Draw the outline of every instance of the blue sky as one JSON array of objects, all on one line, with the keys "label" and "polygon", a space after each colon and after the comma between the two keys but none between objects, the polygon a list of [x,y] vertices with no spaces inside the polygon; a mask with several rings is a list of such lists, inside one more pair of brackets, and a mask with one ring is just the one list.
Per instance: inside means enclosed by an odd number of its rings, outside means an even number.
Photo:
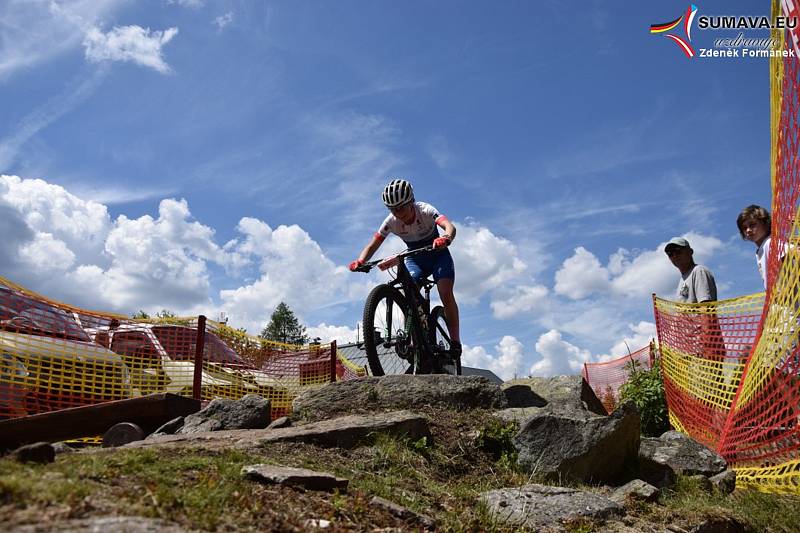
[{"label": "blue sky", "polygon": [[[126,313],[167,308],[180,313],[228,314],[231,323],[257,333],[281,299],[294,309],[315,336],[343,341],[353,337],[367,291],[381,279],[345,271],[386,215],[379,194],[390,176],[412,180],[418,199],[434,204],[456,224],[459,234],[453,245],[466,363],[491,368],[501,376],[576,372],[584,362],[616,356],[643,346],[654,331],[650,293],[670,296],[678,276],[662,251],[672,235],[688,235],[698,260],[715,271],[721,299],[761,290],[751,245],[739,238],[734,218],[750,202],[770,206],[768,59],[687,59],[672,40],[649,33],[649,25],[673,20],[686,10],[685,2],[470,2],[149,0],[7,1],[0,5],[0,227],[6,237],[0,251],[0,273],[33,290],[78,306]],[[770,2],[716,2],[698,4],[698,15],[768,15]],[[737,33],[696,29],[691,42],[697,49]],[[401,249],[399,241],[387,241],[378,255]]]}]

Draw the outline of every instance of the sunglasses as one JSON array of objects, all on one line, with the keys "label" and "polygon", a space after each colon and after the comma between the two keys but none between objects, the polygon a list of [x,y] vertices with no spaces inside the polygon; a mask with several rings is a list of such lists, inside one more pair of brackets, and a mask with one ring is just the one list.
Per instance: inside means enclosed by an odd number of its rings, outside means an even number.
[{"label": "sunglasses", "polygon": [[683,250],[683,248],[675,247],[670,249],[666,249],[665,252],[668,257],[672,257],[677,254],[681,253]]},{"label": "sunglasses", "polygon": [[390,212],[394,214],[396,214],[404,211],[408,209],[411,205],[410,201],[409,203],[404,204],[401,206],[390,208]]}]

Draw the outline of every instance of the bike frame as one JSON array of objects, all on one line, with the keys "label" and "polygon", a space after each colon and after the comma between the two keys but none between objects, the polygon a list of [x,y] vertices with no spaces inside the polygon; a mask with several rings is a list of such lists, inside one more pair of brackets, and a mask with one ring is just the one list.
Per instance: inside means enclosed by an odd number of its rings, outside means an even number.
[{"label": "bike frame", "polygon": [[[383,271],[393,267],[397,267],[397,277],[385,284],[400,292],[408,305],[411,322],[411,340],[415,348],[414,353],[414,371],[419,372],[420,364],[425,363],[431,366],[448,364],[449,359],[443,356],[449,354],[449,349],[441,350],[435,340],[434,334],[439,325],[431,322],[431,313],[430,304],[431,288],[436,284],[427,278],[422,280],[417,284],[412,277],[405,263],[406,257],[433,250],[432,245],[412,250],[407,250],[391,257],[367,262],[355,269],[359,272],[369,272],[375,265]],[[384,347],[398,346],[399,338],[394,336],[392,331],[387,331],[383,343]],[[392,306],[386,306],[386,324],[392,324]],[[449,339],[450,331],[441,331]],[[425,289],[424,299],[419,291]]]},{"label": "bike frame", "polygon": [[[400,289],[409,306],[412,325],[411,330],[412,340],[416,348],[415,353],[414,370],[418,371],[420,363],[427,359],[431,364],[440,359],[443,351],[438,348],[432,340],[433,329],[437,325],[430,323],[430,292],[435,283],[426,278],[420,281],[419,286],[412,278],[405,264],[404,257],[431,250],[431,246],[414,250],[408,250],[389,259],[396,260],[397,277],[386,285]],[[364,266],[369,269],[376,265],[380,266],[381,261],[374,261]],[[391,323],[391,308],[387,306],[387,323]],[[390,330],[385,342],[392,343],[392,333]],[[425,293],[424,299],[420,293],[420,289],[424,289]]]},{"label": "bike frame", "polygon": [[[415,283],[408,270],[402,258],[397,265],[397,277],[388,285],[400,288],[407,301],[412,324],[412,336],[423,338],[413,338],[414,345],[423,348],[427,355],[438,355],[430,341],[431,326],[429,322],[430,310],[430,293],[432,285],[425,280],[421,284],[425,291],[424,299],[419,292],[420,287]],[[416,353],[418,359],[415,363],[415,369],[418,368],[422,354]]]}]

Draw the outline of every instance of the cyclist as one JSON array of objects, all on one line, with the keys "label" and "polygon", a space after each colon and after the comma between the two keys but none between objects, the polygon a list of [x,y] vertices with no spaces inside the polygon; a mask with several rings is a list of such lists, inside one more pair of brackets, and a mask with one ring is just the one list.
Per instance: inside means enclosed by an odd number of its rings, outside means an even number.
[{"label": "cyclist", "polygon": [[[393,233],[401,238],[410,250],[431,245],[433,250],[405,258],[405,264],[412,278],[418,283],[423,279],[432,275],[444,307],[451,343],[450,353],[454,357],[460,357],[462,349],[460,341],[458,308],[453,292],[455,272],[452,256],[447,248],[452,242],[456,234],[456,228],[449,220],[430,204],[415,201],[412,185],[404,179],[392,179],[384,189],[382,196],[383,202],[390,212],[370,241],[361,252],[358,258],[348,266],[352,272],[371,258],[389,234]],[[444,234],[440,236],[438,228],[442,228]]]}]

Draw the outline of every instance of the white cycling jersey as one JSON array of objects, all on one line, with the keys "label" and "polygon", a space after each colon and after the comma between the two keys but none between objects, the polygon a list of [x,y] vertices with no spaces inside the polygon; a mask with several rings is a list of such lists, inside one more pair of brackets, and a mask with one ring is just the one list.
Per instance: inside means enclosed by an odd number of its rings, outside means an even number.
[{"label": "white cycling jersey", "polygon": [[445,216],[440,214],[436,208],[425,202],[414,202],[415,220],[408,226],[393,214],[389,214],[381,225],[374,237],[384,240],[391,232],[401,238],[409,248],[417,248],[431,244],[439,235],[436,223],[446,220]]}]

